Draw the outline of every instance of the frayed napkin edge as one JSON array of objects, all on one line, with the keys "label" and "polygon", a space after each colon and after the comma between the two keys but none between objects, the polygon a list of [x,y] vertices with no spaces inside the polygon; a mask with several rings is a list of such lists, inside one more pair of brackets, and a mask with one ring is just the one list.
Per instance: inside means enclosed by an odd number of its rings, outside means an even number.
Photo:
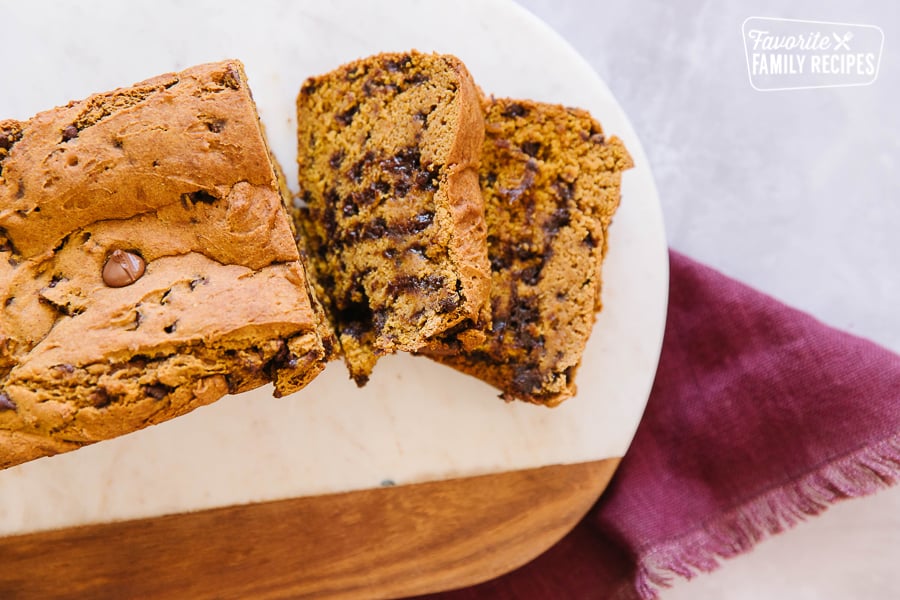
[{"label": "frayed napkin edge", "polygon": [[867,496],[896,484],[900,478],[900,432],[883,440],[825,464],[800,479],[771,490],[727,512],[696,530],[663,545],[653,547],[640,554],[634,583],[637,593],[645,600],[655,600],[660,590],[671,585],[672,575],[690,579],[700,573],[713,571],[720,565],[720,561],[747,552],[764,539],[793,527],[810,516],[818,515],[840,500]]}]

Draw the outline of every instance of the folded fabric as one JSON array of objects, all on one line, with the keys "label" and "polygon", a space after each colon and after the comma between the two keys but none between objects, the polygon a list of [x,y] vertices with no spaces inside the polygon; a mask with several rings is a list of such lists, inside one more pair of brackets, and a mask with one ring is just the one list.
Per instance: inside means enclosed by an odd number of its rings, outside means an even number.
[{"label": "folded fabric", "polygon": [[686,577],[716,568],[719,560],[745,552],[765,536],[778,533],[840,499],[867,495],[900,479],[900,356],[867,341],[836,330],[674,251],[670,253],[671,273],[668,317],[659,368],[646,410],[631,447],[606,493],[574,531],[540,557],[515,572],[475,587],[428,596],[440,600],[654,598],[674,573]]}]

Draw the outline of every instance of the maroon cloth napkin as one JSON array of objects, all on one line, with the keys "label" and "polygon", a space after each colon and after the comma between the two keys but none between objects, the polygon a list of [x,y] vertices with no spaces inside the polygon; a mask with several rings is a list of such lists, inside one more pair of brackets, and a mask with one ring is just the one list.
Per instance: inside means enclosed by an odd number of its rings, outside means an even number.
[{"label": "maroon cloth napkin", "polygon": [[670,299],[661,360],[647,408],[632,445],[604,496],[575,529],[549,551],[517,571],[475,587],[428,596],[435,600],[652,598],[674,573],[686,577],[716,568],[719,559],[745,552],[766,535],[778,533],[841,499],[869,494],[900,479],[900,357],[870,342],[839,331],[676,252],[671,252]]}]

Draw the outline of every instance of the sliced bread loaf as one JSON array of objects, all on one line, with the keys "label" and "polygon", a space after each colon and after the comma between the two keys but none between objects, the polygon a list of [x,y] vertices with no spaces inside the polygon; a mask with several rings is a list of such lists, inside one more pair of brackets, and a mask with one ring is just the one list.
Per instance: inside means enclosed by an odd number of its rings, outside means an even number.
[{"label": "sliced bread loaf", "polygon": [[255,388],[272,381],[277,395],[293,393],[321,372],[333,344],[319,317],[291,231],[291,220],[275,165],[271,160],[241,62],[231,59],[171,73],[41,113],[27,121],[0,120],[0,468],[104,440],[179,416],[225,395]]}]

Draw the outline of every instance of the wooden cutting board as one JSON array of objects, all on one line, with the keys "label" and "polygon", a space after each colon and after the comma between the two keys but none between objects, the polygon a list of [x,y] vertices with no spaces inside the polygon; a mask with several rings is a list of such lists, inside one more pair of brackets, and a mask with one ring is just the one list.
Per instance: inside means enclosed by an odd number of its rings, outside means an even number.
[{"label": "wooden cutting board", "polygon": [[241,599],[268,600],[292,598],[360,599],[395,598],[457,588],[485,581],[519,567],[549,548],[575,526],[606,487],[620,459],[612,459],[427,483],[228,507],[191,513],[85,526],[0,538],[0,597],[9,600],[57,598],[100,599],[142,598]]}]

